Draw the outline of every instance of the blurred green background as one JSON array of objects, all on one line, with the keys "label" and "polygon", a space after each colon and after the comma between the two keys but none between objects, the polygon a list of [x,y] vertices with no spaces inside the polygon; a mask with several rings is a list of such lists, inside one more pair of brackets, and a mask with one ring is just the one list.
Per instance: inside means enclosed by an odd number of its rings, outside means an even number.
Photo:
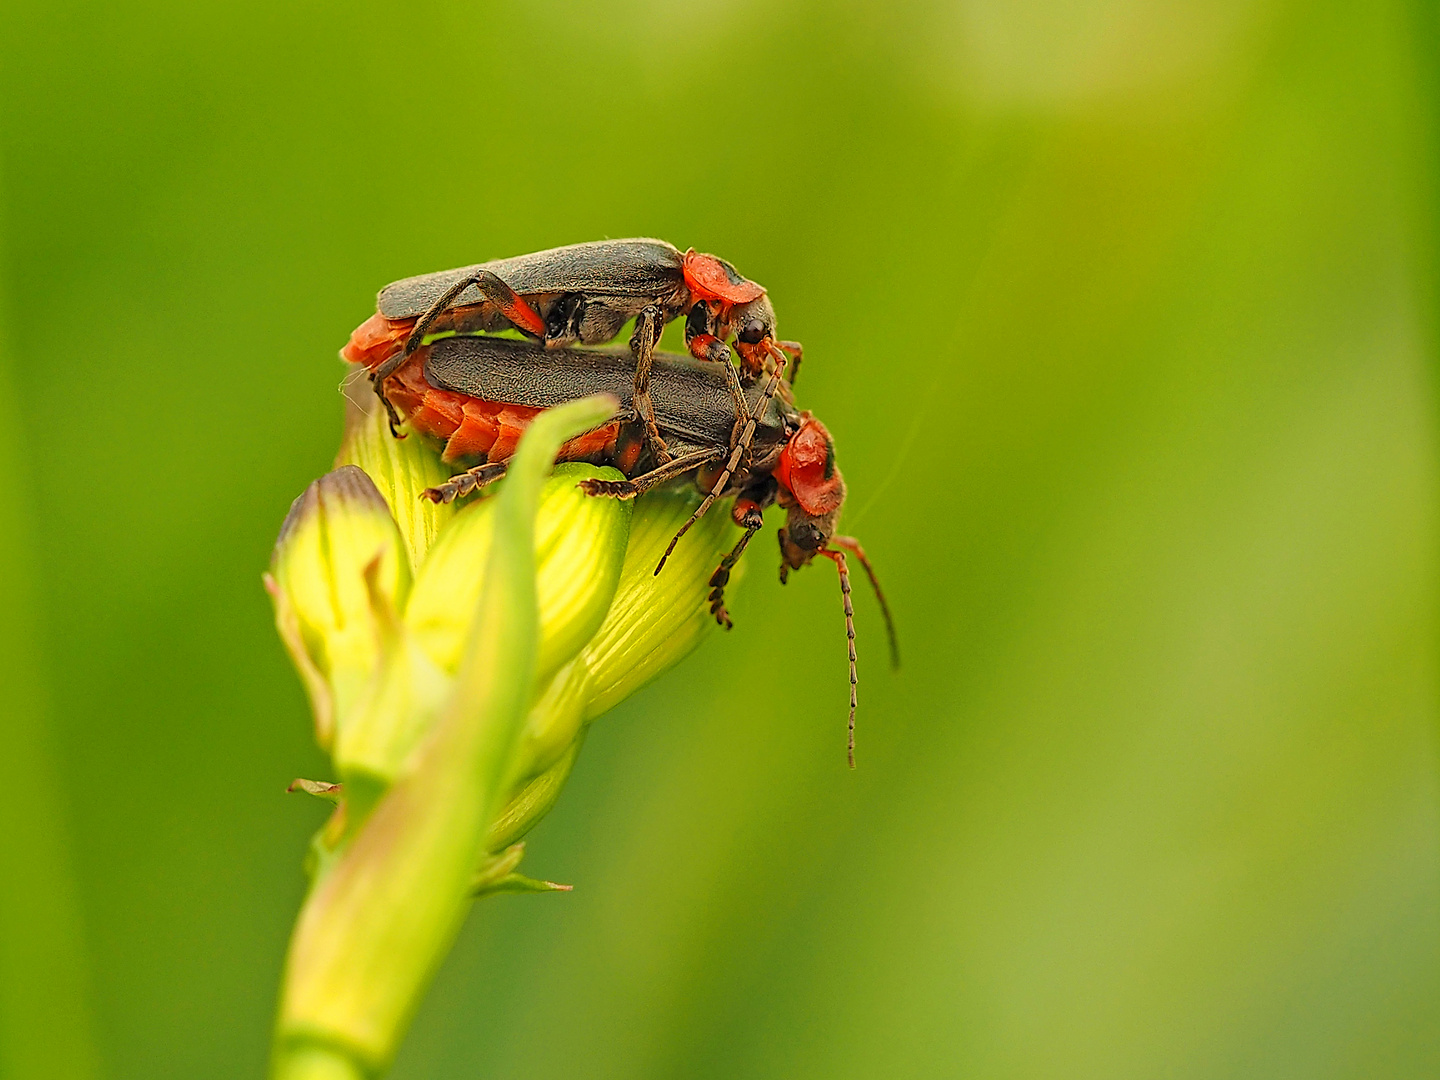
[{"label": "blurred green background", "polygon": [[731,607],[738,625],[597,724],[561,805],[532,837],[527,870],[577,884],[573,895],[493,899],[478,907],[414,1026],[395,1077],[1407,1078],[1440,1076],[1440,794],[1436,784],[1435,17],[1429,4],[1207,0],[960,0],[956,3],[632,0],[629,4],[12,3],[0,52],[0,190],[6,422],[0,426],[0,816],[3,1061],[13,1077],[259,1077],[286,937],[302,894],[301,855],[325,808],[282,792],[291,777],[326,775],[258,578],[288,502],[331,462],[340,426],[338,348],[389,279],[579,240],[647,234],[722,254],[771,289],[783,334],[807,345],[800,399],[832,429],[852,495],[845,524],[873,555],[899,618],[906,668],[890,676],[876,604],[859,589],[859,770],[844,768],[845,654],[836,583],[823,567],[778,586],[773,546],[757,543]]}]

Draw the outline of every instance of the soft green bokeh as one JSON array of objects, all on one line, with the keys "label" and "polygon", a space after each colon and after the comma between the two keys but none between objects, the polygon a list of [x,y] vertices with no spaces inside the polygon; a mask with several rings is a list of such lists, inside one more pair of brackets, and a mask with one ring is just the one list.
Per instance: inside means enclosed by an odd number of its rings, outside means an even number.
[{"label": "soft green bokeh", "polygon": [[1440,1074],[1440,799],[1436,781],[1435,94],[1435,16],[1428,4],[1210,0],[960,0],[952,4],[653,0],[614,5],[43,4],[9,5],[0,76],[7,430],[0,442],[6,761],[1,883],[7,962],[7,1061],[118,1079],[260,1076],[286,937],[303,892],[302,855],[326,807],[282,791],[292,776],[323,776],[301,689],[276,639],[259,577],[289,502],[331,463],[340,431],[338,348],[389,279],[584,238],[651,234],[724,255],[771,289],[783,333],[807,346],[799,397],[835,434],[852,501],[842,527],[865,540],[899,618],[906,669],[891,677],[877,607],[858,584],[859,770],[844,768],[845,659],[838,590],[825,565],[777,585],[773,539],[758,537],[730,606],[737,626],[595,725],[559,806],[529,840],[527,872],[576,884],[573,895],[490,899],[470,920],[402,1052],[395,1076],[551,1077],[1418,1078]]}]

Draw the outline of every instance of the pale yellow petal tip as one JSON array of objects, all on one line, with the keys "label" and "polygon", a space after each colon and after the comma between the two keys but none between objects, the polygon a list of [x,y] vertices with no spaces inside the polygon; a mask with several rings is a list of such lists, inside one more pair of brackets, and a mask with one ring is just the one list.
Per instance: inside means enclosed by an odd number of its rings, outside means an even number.
[{"label": "pale yellow petal tip", "polygon": [[364,470],[346,465],[313,482],[294,503],[282,526],[271,559],[271,577],[278,607],[283,603],[315,668],[329,680],[342,668],[374,666],[378,646],[375,607],[380,600],[393,610],[403,606],[410,584],[409,562],[402,553],[402,540],[384,499]]}]

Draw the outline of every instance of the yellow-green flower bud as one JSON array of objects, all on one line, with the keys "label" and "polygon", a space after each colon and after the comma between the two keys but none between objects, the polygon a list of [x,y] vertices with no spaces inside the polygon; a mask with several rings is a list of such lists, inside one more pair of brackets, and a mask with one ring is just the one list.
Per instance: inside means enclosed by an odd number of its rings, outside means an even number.
[{"label": "yellow-green flower bud", "polygon": [[310,487],[286,519],[267,581],[275,599],[278,625],[313,699],[321,743],[330,751],[344,788],[318,787],[344,801],[317,840],[313,886],[292,940],[277,1036],[276,1076],[291,1080],[320,1059],[370,1076],[383,1067],[475,894],[557,887],[519,874],[520,837],[553,806],[575,762],[589,722],[686,655],[714,625],[706,600],[711,575],[735,534],[722,503],[687,533],[658,576],[655,564],[701,498],[691,485],[655,490],[633,502],[584,495],[577,486],[582,478],[622,479],[616,470],[583,464],[549,465],[561,443],[605,422],[619,406],[613,398],[587,398],[541,413],[521,440],[506,480],[460,509],[421,499],[449,475],[432,444],[414,434],[397,441],[369,393],[353,392],[338,469]]},{"label": "yellow-green flower bud", "polygon": [[336,729],[366,695],[380,665],[381,623],[404,603],[411,581],[409,564],[403,552],[401,537],[384,499],[362,469],[347,465],[313,482],[293,504],[277,538],[267,582],[276,604],[277,626],[311,693],[320,744],[330,747]]},{"label": "yellow-green flower bud", "polygon": [[495,502],[493,530],[460,661],[432,724],[406,756],[392,785],[370,806],[341,851],[322,865],[292,938],[277,1034],[276,1076],[297,1078],[322,1046],[363,1073],[377,1073],[393,1055],[400,1032],[456,933],[478,879],[480,888],[538,885],[514,873],[521,848],[497,863],[484,848],[515,777],[525,718],[534,698],[540,629],[535,528],[551,462],[562,443],[606,420],[616,409],[615,399],[599,396],[569,403],[538,417],[517,448],[510,479]]}]

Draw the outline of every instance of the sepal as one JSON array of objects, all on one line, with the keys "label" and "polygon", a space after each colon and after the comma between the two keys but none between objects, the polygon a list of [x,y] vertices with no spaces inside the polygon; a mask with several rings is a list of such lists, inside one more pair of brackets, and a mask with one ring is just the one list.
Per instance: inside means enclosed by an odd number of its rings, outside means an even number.
[{"label": "sepal", "polygon": [[498,893],[532,893],[562,891],[573,891],[573,886],[528,877],[515,871],[524,855],[525,844],[520,842],[512,845],[499,854],[490,858],[477,874],[472,884],[471,896],[475,898]]}]

